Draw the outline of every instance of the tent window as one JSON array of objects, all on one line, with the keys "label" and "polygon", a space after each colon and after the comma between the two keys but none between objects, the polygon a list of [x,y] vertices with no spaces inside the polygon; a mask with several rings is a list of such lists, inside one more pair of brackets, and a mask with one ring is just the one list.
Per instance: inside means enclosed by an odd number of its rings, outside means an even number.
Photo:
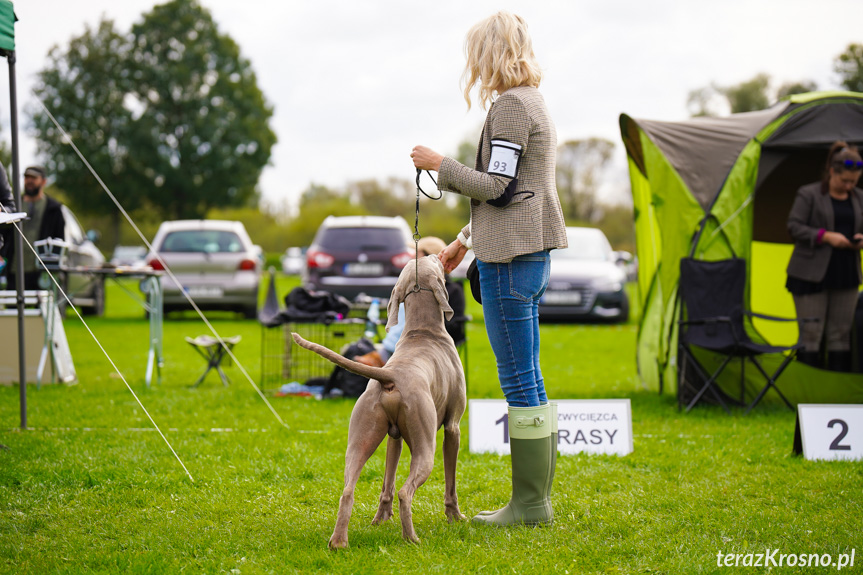
[{"label": "tent window", "polygon": [[[774,243],[793,243],[786,229],[787,217],[790,211],[797,191],[801,186],[820,180],[826,157],[826,150],[822,148],[794,149],[772,149],[763,149],[759,171],[759,184],[756,190],[754,208],[753,240]],[[766,175],[761,172],[769,170]]]}]

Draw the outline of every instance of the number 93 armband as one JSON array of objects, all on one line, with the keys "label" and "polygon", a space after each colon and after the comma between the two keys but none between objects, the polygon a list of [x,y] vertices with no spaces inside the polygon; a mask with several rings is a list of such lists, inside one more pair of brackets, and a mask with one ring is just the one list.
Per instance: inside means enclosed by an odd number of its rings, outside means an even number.
[{"label": "number 93 armband", "polygon": [[[496,139],[491,141],[491,153],[487,173],[491,175],[503,176],[512,179],[499,197],[486,202],[491,205],[497,207],[504,207],[508,205],[516,194],[515,190],[518,183],[517,177],[519,160],[522,153],[522,146],[503,140]],[[530,194],[526,197],[532,196],[533,192],[520,192],[519,193]]]},{"label": "number 93 armband", "polygon": [[504,140],[491,140],[491,154],[487,173],[507,177],[511,179],[516,177],[518,169],[518,162],[522,151],[522,147]]}]

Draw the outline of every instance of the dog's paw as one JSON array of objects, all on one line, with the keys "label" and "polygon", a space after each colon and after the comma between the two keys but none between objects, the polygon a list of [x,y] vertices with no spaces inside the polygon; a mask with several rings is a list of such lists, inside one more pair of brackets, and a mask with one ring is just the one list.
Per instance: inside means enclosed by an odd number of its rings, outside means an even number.
[{"label": "dog's paw", "polygon": [[456,512],[448,512],[446,513],[449,524],[450,523],[467,520],[467,517],[457,510]]},{"label": "dog's paw", "polygon": [[394,516],[391,508],[389,509],[378,509],[377,513],[372,522],[372,525],[377,525],[387,521]]},{"label": "dog's paw", "polygon": [[346,537],[338,536],[334,533],[329,540],[328,547],[333,550],[344,549],[348,547],[348,541]]}]

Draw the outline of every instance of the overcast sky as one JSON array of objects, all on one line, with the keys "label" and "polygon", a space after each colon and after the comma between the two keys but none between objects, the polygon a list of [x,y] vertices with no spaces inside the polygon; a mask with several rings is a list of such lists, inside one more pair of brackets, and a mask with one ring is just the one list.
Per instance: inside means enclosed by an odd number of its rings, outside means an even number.
[{"label": "overcast sky", "polygon": [[[772,77],[774,87],[790,81],[813,80],[822,89],[836,89],[839,80],[832,70],[833,59],[852,42],[863,42],[859,14],[860,0],[727,0],[720,2],[673,0],[525,0],[351,1],[200,0],[213,15],[222,32],[232,36],[257,73],[260,87],[275,110],[272,125],[279,139],[260,185],[267,202],[295,201],[310,182],[338,187],[350,180],[391,177],[412,178],[414,171],[408,154],[415,144],[424,144],[450,155],[465,138],[476,140],[485,113],[477,106],[467,113],[459,83],[464,64],[463,39],[470,26],[499,9],[507,9],[526,18],[545,77],[541,86],[561,141],[597,135],[617,143],[616,172],[609,196],[625,194],[627,184],[618,127],[618,115],[676,121],[688,117],[686,102],[689,91],[714,83],[733,86],[763,71]],[[125,31],[155,4],[152,0],[20,0],[16,1],[19,111],[21,118],[22,166],[38,161],[25,110],[36,110],[31,92],[36,73],[46,64],[46,54],[53,44],[63,45],[105,16]],[[5,72],[0,77],[4,138],[8,140],[8,81]],[[108,187],[121,189],[121,182],[107,181]]]}]

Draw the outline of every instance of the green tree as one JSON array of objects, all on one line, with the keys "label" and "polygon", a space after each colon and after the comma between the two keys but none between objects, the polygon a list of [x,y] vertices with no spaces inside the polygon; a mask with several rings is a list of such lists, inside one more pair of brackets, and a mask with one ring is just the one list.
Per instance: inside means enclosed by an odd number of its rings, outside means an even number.
[{"label": "green tree", "polygon": [[777,89],[777,99],[782,99],[795,94],[800,94],[815,91],[817,90],[817,84],[813,81],[807,80],[796,82],[791,82],[784,84]]},{"label": "green tree", "polygon": [[348,194],[319,185],[312,184],[302,193],[299,204],[299,213],[287,226],[287,235],[290,240],[287,245],[306,246],[311,243],[320,225],[327,216],[365,215],[365,211],[362,207],[351,202]]},{"label": "green tree", "polygon": [[770,82],[770,77],[766,74],[762,73],[757,75],[752,79],[733,86],[723,87],[718,88],[719,92],[725,96],[729,103],[732,113],[736,113],[747,112],[765,109],[770,106],[770,99],[768,95],[768,90]]},{"label": "green tree", "polygon": [[415,183],[410,181],[396,178],[391,178],[381,183],[376,179],[350,182],[346,186],[346,192],[351,201],[362,208],[365,213],[383,216],[401,216],[405,218],[411,217],[414,212],[415,200]]},{"label": "green tree", "polygon": [[150,199],[173,218],[202,217],[210,207],[236,207],[257,203],[256,187],[261,171],[268,161],[276,137],[269,125],[272,112],[257,84],[256,76],[248,60],[241,57],[237,44],[229,37],[220,33],[210,13],[195,0],[174,0],[157,6],[132,28],[132,96],[139,111],[131,134],[135,143],[134,172],[150,190]]},{"label": "green tree", "polygon": [[593,222],[598,216],[599,204],[597,194],[601,179],[613,153],[614,143],[606,139],[593,137],[589,139],[568,141],[558,147],[556,174],[557,187],[565,217],[569,221]]},{"label": "green tree", "polygon": [[[718,109],[724,99],[732,113],[749,112],[768,108],[774,99],[770,86],[770,78],[768,74],[761,73],[749,80],[730,86],[719,86],[715,84],[690,91],[687,98],[687,106],[692,117],[720,115]],[[799,93],[809,92],[817,89],[815,82],[807,80],[787,83],[776,90],[776,99]]]},{"label": "green tree", "polygon": [[[176,0],[154,7],[126,34],[118,32],[111,21],[103,21],[98,28],[71,40],[68,50],[52,49],[34,93],[51,111],[127,209],[146,208],[168,219],[204,216],[210,208],[254,206],[258,199],[256,186],[276,138],[269,125],[272,111],[260,90],[253,70],[232,39],[220,33],[209,12],[194,0]],[[114,207],[47,117],[36,110],[32,116],[41,156],[59,184],[82,212],[109,213]]]},{"label": "green tree", "polygon": [[4,140],[0,140],[0,162],[6,169],[9,178],[11,179],[11,174],[12,152],[10,144]]},{"label": "green tree", "polygon": [[840,75],[841,80],[841,84],[846,90],[857,92],[863,92],[863,44],[851,43],[834,61],[834,71]]},{"label": "green tree", "polygon": [[719,115],[716,109],[716,100],[719,95],[717,89],[713,86],[707,86],[690,91],[687,98],[687,108],[689,109],[691,117],[714,117]]},{"label": "green tree", "polygon": [[[38,74],[34,94],[53,115],[95,170],[117,194],[126,209],[131,210],[141,207],[144,196],[137,192],[126,177],[130,152],[128,134],[132,117],[124,102],[128,87],[128,66],[129,38],[118,32],[111,21],[102,20],[95,29],[87,27],[83,35],[72,39],[65,51],[54,45],[48,53],[48,65]],[[54,178],[56,186],[66,191],[67,200],[77,212],[98,216],[111,215],[115,241],[119,236],[119,214],[112,202],[49,116],[40,110],[32,110],[32,120],[37,138],[37,149],[48,171]]]},{"label": "green tree", "polygon": [[613,205],[603,204],[601,209],[602,215],[596,224],[605,234],[615,250],[624,250],[634,254],[636,244],[633,208],[631,205],[616,204]]}]

